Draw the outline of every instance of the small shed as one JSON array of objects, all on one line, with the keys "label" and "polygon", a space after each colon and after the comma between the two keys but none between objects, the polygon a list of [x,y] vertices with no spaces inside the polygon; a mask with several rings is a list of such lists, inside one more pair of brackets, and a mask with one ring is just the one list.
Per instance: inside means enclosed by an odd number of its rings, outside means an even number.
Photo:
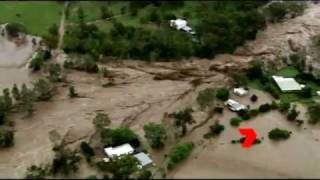
[{"label": "small shed", "polygon": [[152,159],[148,156],[148,154],[141,152],[139,153],[138,153],[134,155],[133,155],[139,162],[139,168],[148,167],[146,166],[151,166],[153,163]]},{"label": "small shed", "polygon": [[190,26],[186,25],[188,24],[186,20],[181,19],[178,19],[174,20],[170,20],[170,26],[176,28],[178,30],[182,30],[191,34],[195,34],[195,33]]},{"label": "small shed", "polygon": [[127,143],[116,147],[112,147],[104,148],[104,150],[107,156],[110,158],[118,157],[122,155],[128,155],[133,153],[134,152],[134,148],[129,144]]}]

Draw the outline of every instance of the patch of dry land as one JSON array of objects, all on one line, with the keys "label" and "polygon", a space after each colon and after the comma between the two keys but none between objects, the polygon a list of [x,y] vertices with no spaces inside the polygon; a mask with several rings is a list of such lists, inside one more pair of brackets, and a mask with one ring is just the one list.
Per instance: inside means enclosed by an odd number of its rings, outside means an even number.
[{"label": "patch of dry land", "polygon": [[[55,95],[50,101],[36,103],[34,113],[30,118],[22,113],[11,114],[9,118],[15,122],[15,147],[0,150],[0,178],[23,178],[28,167],[32,165],[45,164],[52,161],[54,141],[63,139],[66,145],[72,148],[78,146],[81,141],[92,140],[95,129],[92,122],[96,111],[102,111],[108,114],[111,120],[111,127],[128,127],[140,136],[141,140],[145,144],[143,125],[149,122],[161,122],[165,113],[172,113],[187,107],[192,107],[194,111],[192,115],[197,123],[188,126],[188,133],[180,141],[191,141],[197,144],[189,157],[167,173],[167,178],[312,178],[320,178],[320,155],[318,151],[320,147],[320,127],[308,125],[304,106],[299,105],[300,117],[305,122],[300,128],[287,121],[285,117],[277,111],[273,111],[260,115],[254,119],[242,122],[240,127],[250,127],[256,130],[258,136],[263,142],[248,149],[243,149],[240,144],[231,144],[231,140],[241,138],[237,128],[230,126],[230,119],[237,115],[225,108],[223,114],[207,118],[207,112],[201,111],[196,100],[199,91],[209,87],[216,88],[231,85],[230,77],[223,73],[208,70],[210,65],[219,66],[216,62],[222,63],[218,61],[208,60],[193,60],[174,63],[145,63],[137,61],[121,61],[117,63],[112,62],[99,65],[105,66],[115,74],[112,84],[108,78],[98,78],[97,74],[92,74],[71,70],[65,70],[67,83],[56,83]],[[33,49],[27,45],[24,49],[12,48],[10,42],[6,42],[0,38],[0,89],[6,87],[12,87],[13,83],[26,82],[33,79],[25,67],[26,59],[32,55]],[[268,45],[272,52],[279,47],[274,45],[272,35],[276,39],[281,35],[274,33],[274,29],[282,29],[283,34],[291,27],[309,29],[312,34],[319,33],[319,23],[320,5],[315,5],[307,9],[305,15],[281,24],[271,26],[259,34],[256,41],[250,42],[249,45],[255,43]],[[230,96],[242,103],[255,108],[264,103],[269,103],[273,100],[271,96],[261,91],[251,89],[250,94],[244,97]],[[268,133],[272,128],[283,128],[292,131],[291,138],[285,141],[275,142],[269,140]],[[157,166],[161,167],[164,160],[164,156],[177,141],[167,140],[165,149],[161,152],[153,151],[147,146],[152,158]],[[225,130],[218,138],[203,139],[203,135],[208,132],[209,127],[217,120],[225,126]],[[84,159],[79,172],[72,175],[73,178],[83,178],[98,172],[86,166]],[[68,95],[68,88],[72,84],[81,97],[70,99]],[[234,62],[252,58],[260,53],[255,53],[250,55],[234,56]],[[259,97],[258,102],[252,103],[249,98],[251,94],[255,94]],[[202,79],[200,85],[194,87],[191,82],[198,78]],[[316,23],[305,26],[302,22],[303,18]],[[289,35],[284,34],[282,40],[286,42]],[[266,49],[261,47],[256,46],[257,49]],[[232,61],[232,57],[226,59]]]}]

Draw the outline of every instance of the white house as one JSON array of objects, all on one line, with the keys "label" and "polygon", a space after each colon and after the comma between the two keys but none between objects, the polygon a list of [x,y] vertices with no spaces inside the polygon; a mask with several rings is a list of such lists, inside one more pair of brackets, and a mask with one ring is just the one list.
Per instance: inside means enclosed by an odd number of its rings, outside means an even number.
[{"label": "white house", "polygon": [[133,153],[134,151],[133,147],[129,144],[127,143],[116,147],[112,147],[104,148],[104,150],[107,156],[110,158],[118,157],[122,155],[128,155]]},{"label": "white house", "polygon": [[231,99],[227,100],[224,104],[232,111],[239,111],[243,109],[244,109],[244,110],[248,108],[244,105],[243,105],[236,101]]},{"label": "white house", "polygon": [[272,76],[273,79],[281,90],[281,91],[285,92],[292,91],[299,91],[303,89],[304,87],[304,85],[300,84],[293,78],[287,78],[279,76]]},{"label": "white house", "polygon": [[239,96],[246,96],[244,95],[248,94],[248,90],[244,89],[246,88],[240,87],[239,88],[235,88],[233,89],[233,93]]},{"label": "white house", "polygon": [[187,21],[182,19],[177,19],[175,20],[170,20],[170,26],[176,28],[178,30],[182,30],[191,34],[195,34],[195,33],[190,26],[187,25]]},{"label": "white house", "polygon": [[134,155],[133,155],[139,162],[139,163],[138,167],[141,168],[148,166],[153,164],[153,163],[152,159],[148,156],[149,155],[142,152],[141,152],[139,153],[138,153]]}]

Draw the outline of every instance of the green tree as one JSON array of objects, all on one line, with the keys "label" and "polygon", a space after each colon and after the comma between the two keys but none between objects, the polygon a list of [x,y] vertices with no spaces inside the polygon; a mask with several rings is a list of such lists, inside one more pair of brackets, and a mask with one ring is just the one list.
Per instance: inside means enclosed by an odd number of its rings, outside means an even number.
[{"label": "green tree", "polygon": [[147,123],[149,124],[144,125],[145,136],[148,141],[151,145],[152,148],[159,149],[163,147],[164,146],[164,142],[163,142],[166,138],[166,131],[163,125],[161,124],[151,123]]},{"label": "green tree", "polygon": [[47,101],[51,99],[53,95],[52,93],[52,89],[51,84],[47,81],[43,79],[39,79],[35,84],[34,82],[34,89],[35,95],[37,99],[37,100],[42,101]]},{"label": "green tree", "polygon": [[221,88],[217,90],[216,97],[221,100],[224,101],[228,100],[229,96],[229,90],[225,88]]},{"label": "green tree", "polygon": [[235,82],[235,86],[240,87],[246,87],[248,84],[248,80],[247,76],[243,73],[238,73],[234,75],[233,74],[233,78]]},{"label": "green tree", "polygon": [[62,70],[61,65],[57,63],[52,63],[54,64],[50,64],[49,67],[49,79],[52,81],[57,82],[61,82],[62,80]]},{"label": "green tree", "polygon": [[45,179],[45,178],[48,174],[48,168],[44,167],[40,167],[33,165],[27,168],[27,172],[25,178],[28,179]]},{"label": "green tree", "polygon": [[215,93],[214,89],[210,88],[207,88],[199,92],[198,96],[197,97],[197,101],[201,108],[202,109],[206,107],[208,107],[212,106],[215,98]]},{"label": "green tree", "polygon": [[25,33],[27,32],[26,28],[23,24],[19,23],[8,23],[5,27],[7,32],[10,37],[18,37],[19,35],[19,33]]},{"label": "green tree", "polygon": [[85,156],[87,161],[89,162],[91,158],[92,157],[96,154],[95,153],[91,146],[86,142],[84,140],[80,145],[81,151],[84,155]]},{"label": "green tree", "polygon": [[217,120],[214,124],[215,125],[211,125],[210,128],[210,133],[215,136],[215,135],[219,135],[223,132],[225,128],[223,124],[222,126]]},{"label": "green tree", "polygon": [[295,121],[298,116],[300,113],[300,112],[296,110],[296,105],[294,105],[289,111],[287,115],[287,120],[291,121]]},{"label": "green tree", "polygon": [[3,98],[5,106],[5,110],[8,112],[9,112],[13,105],[12,99],[10,95],[10,90],[8,88],[4,88],[6,89],[3,89]]},{"label": "green tree", "polygon": [[131,130],[127,128],[117,128],[115,129],[103,129],[101,132],[101,137],[102,143],[106,146],[118,146],[127,143],[135,147],[138,147],[140,144],[140,142],[137,135]]},{"label": "green tree", "polygon": [[101,18],[104,19],[109,18],[113,16],[113,13],[108,9],[104,6],[101,6],[100,10],[101,14]]},{"label": "green tree", "polygon": [[110,162],[109,166],[108,171],[113,174],[113,179],[126,179],[130,178],[130,176],[138,170],[138,160],[134,157],[129,155],[125,155]]},{"label": "green tree", "polygon": [[12,89],[11,92],[12,95],[15,100],[16,101],[20,101],[21,99],[20,91],[19,90],[16,84],[14,84]]},{"label": "green tree", "polygon": [[34,109],[33,108],[34,95],[33,91],[29,90],[25,84],[23,84],[21,89],[21,93],[22,111],[28,112],[29,116],[30,115],[32,114]]},{"label": "green tree", "polygon": [[97,113],[93,121],[94,124],[97,130],[100,130],[107,126],[109,126],[111,123],[111,121],[108,115],[109,114],[102,113],[98,112],[100,113]]},{"label": "green tree", "polygon": [[32,69],[33,72],[39,71],[43,65],[44,63],[44,61],[41,57],[37,56],[36,57],[32,59],[30,63],[29,68]]},{"label": "green tree", "polygon": [[186,134],[187,130],[187,124],[191,124],[195,122],[191,113],[194,111],[190,108],[185,108],[185,109],[178,112],[172,113],[171,115],[176,119],[175,124],[177,127],[181,127],[182,129],[182,136],[184,136]]},{"label": "green tree", "polygon": [[0,132],[0,147],[3,148],[12,147],[14,144],[14,131],[9,129],[1,129]]},{"label": "green tree", "polygon": [[309,86],[307,86],[303,88],[300,92],[300,96],[304,98],[311,98],[312,96],[312,88]]},{"label": "green tree", "polygon": [[262,68],[263,66],[263,62],[261,60],[257,59],[257,60],[252,61],[248,70],[247,71],[247,77],[250,79],[262,79],[264,75],[263,72]]},{"label": "green tree", "polygon": [[80,23],[84,23],[84,21],[85,15],[83,10],[80,6],[77,11],[78,18]]},{"label": "green tree", "polygon": [[59,34],[58,29],[57,23],[56,25],[55,23],[53,24],[49,27],[48,31],[51,35],[58,36],[58,32]]},{"label": "green tree", "polygon": [[284,100],[280,100],[279,107],[278,107],[280,112],[284,113],[289,111],[288,110],[290,109],[290,102]]},{"label": "green tree", "polygon": [[77,151],[72,151],[68,149],[64,149],[60,147],[61,148],[54,149],[55,153],[55,156],[52,163],[51,172],[54,175],[61,174],[65,175],[69,175],[71,172],[75,172],[78,171],[81,158],[76,152]]},{"label": "green tree", "polygon": [[191,142],[184,142],[186,143],[182,143],[178,144],[172,148],[168,156],[169,157],[168,164],[168,169],[172,169],[175,165],[188,157],[191,153],[194,147],[194,144]]}]

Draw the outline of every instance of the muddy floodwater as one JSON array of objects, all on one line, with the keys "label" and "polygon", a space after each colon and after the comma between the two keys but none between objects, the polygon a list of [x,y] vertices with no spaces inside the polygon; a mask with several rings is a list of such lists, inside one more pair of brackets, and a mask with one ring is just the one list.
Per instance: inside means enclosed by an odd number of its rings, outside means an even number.
[{"label": "muddy floodwater", "polygon": [[29,71],[27,67],[27,63],[30,58],[35,50],[32,43],[32,37],[27,35],[24,44],[19,45],[9,40],[5,37],[0,36],[0,89],[8,87],[8,88],[12,87],[15,82],[18,86],[24,83],[29,84],[30,82],[30,75]]}]

